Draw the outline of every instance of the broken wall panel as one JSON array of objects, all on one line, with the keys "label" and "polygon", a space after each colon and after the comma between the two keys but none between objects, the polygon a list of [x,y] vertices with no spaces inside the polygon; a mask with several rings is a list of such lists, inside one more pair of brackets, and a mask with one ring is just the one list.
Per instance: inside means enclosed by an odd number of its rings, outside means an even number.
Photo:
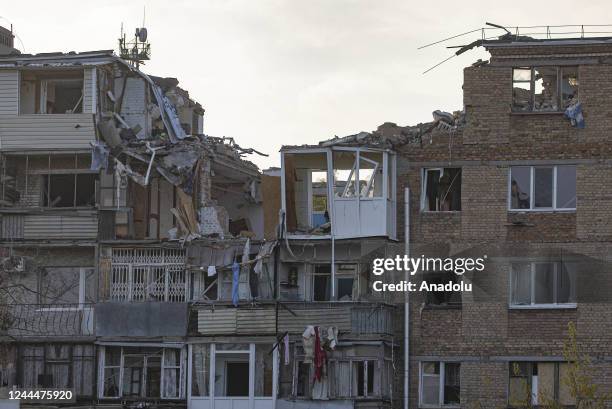
[{"label": "broken wall panel", "polygon": [[[148,105],[150,100],[148,85],[144,79],[139,77],[122,77],[115,80],[115,88],[119,94],[115,96],[119,98],[123,89],[123,97],[121,105],[121,116],[131,128],[137,127],[141,129],[135,134],[139,138],[143,138],[151,133],[151,124]],[[123,82],[125,81],[125,89]]]},{"label": "broken wall panel", "polygon": [[279,212],[281,208],[281,178],[278,176],[272,176],[263,174],[261,178],[262,196],[264,199],[262,204],[263,208],[264,228],[264,238],[268,240],[276,238],[276,232],[279,222]]}]

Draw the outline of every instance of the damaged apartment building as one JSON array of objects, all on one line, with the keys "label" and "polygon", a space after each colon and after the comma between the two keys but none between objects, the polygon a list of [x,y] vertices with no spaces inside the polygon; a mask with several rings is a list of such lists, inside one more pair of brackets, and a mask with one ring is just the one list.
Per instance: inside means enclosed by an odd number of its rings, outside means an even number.
[{"label": "damaged apartment building", "polygon": [[[150,76],[109,50],[77,53],[9,54],[0,57],[1,251],[0,317],[3,354],[0,364],[0,397],[15,389],[44,388],[69,389],[74,393],[67,406],[109,405],[220,408],[391,407],[396,395],[398,340],[395,328],[399,311],[387,296],[371,292],[371,259],[398,253],[396,225],[395,152],[379,146],[353,147],[334,144],[283,148],[283,168],[262,173],[243,157],[257,151],[240,147],[231,139],[203,135],[203,110],[174,79]],[[28,399],[21,404],[55,404]]]},{"label": "damaged apartment building", "polygon": [[[576,326],[578,349],[591,357],[590,377],[603,393],[611,391],[610,304],[611,200],[606,187],[612,175],[612,154],[608,138],[612,38],[544,39],[509,35],[475,42],[492,56],[464,69],[463,110],[452,114],[435,110],[434,121],[413,126],[381,125],[376,131],[329,139],[314,145],[283,146],[280,167],[261,171],[244,157],[257,151],[240,147],[234,140],[203,134],[203,108],[172,78],[151,77],[112,51],[28,55],[9,51],[0,58],[0,383],[0,400],[12,389],[51,388],[72,390],[74,396],[62,406],[185,407],[199,409],[224,409],[533,407],[552,399],[569,408],[577,402],[564,380],[570,370],[563,352],[570,322]],[[407,254],[416,257],[484,258],[485,270],[458,275],[453,271],[419,271],[413,279],[431,283],[470,282],[472,292],[415,292],[405,304],[404,294],[373,291],[374,281],[394,283],[404,279],[404,271],[372,273],[373,260]],[[57,403],[31,400],[21,404]]]},{"label": "damaged apartment building", "polygon": [[[397,153],[398,207],[398,236],[405,239],[410,256],[459,259],[484,258],[484,272],[422,271],[416,277],[429,283],[472,283],[472,292],[418,292],[410,294],[407,339],[401,351],[409,351],[408,389],[403,392],[405,407],[524,407],[549,406],[553,400],[563,408],[586,404],[587,395],[575,396],[572,374],[573,363],[564,348],[568,343],[589,358],[581,384],[596,388],[596,395],[608,397],[612,389],[609,373],[612,368],[610,325],[612,230],[610,220],[610,197],[606,191],[612,176],[609,130],[612,59],[612,38],[537,38],[510,34],[474,43],[490,53],[489,61],[480,61],[463,69],[463,110],[451,114],[435,110],[434,121],[413,126],[382,125],[368,137],[389,145]],[[576,326],[576,344],[571,344],[569,324]],[[409,199],[404,201],[405,188],[410,190]]]},{"label": "damaged apartment building", "polygon": [[[304,308],[316,309],[331,304],[324,318],[309,321],[323,333],[322,342],[332,344],[337,338],[325,336],[330,323],[340,329],[335,348],[325,348],[324,377],[319,378],[316,354],[312,364],[307,339],[310,330],[293,335],[287,326],[279,325],[279,332],[289,331],[289,350],[297,365],[280,366],[279,393],[293,392],[294,408],[304,399],[310,407],[392,407],[414,408],[531,407],[555,404],[571,408],[587,398],[574,392],[577,385],[586,386],[605,399],[612,390],[609,374],[612,367],[610,344],[611,245],[610,200],[605,187],[612,176],[608,130],[612,38],[582,38],[539,39],[511,34],[474,43],[490,52],[490,60],[464,68],[463,110],[452,113],[433,111],[433,121],[408,127],[385,122],[377,130],[323,141],[316,145],[286,146],[281,150],[282,168],[271,173],[281,176],[281,213],[277,271],[279,298],[278,325],[286,315],[296,322],[302,315],[288,300],[308,301]],[[401,281],[405,273],[372,277],[372,259],[396,254],[453,260],[484,259],[484,271],[421,270],[410,280],[418,284],[471,284],[471,292],[413,292],[405,303],[404,295],[372,292],[373,280]],[[573,382],[574,363],[564,347],[575,346],[581,357],[589,357],[578,382]],[[351,309],[350,325],[344,325],[337,314],[344,308]],[[569,327],[576,329],[574,345]]]},{"label": "damaged apartment building", "polygon": [[[249,266],[255,267],[248,249],[257,255],[263,245],[264,228],[259,169],[243,157],[255,151],[242,148],[231,139],[203,135],[203,109],[175,79],[148,76],[130,62],[109,51],[21,54],[12,48],[12,34],[5,31],[0,66],[0,401],[12,390],[67,389],[73,393],[63,406],[132,405],[186,406],[191,393],[203,396],[204,391],[189,376],[203,376],[200,358],[211,343],[198,335],[197,318],[190,306],[226,297],[232,287],[232,265],[237,261],[247,272],[246,282],[240,282],[240,300],[250,300],[258,294],[248,288]],[[243,355],[230,355],[225,373],[218,369],[217,375],[231,380],[216,389],[217,396],[251,396],[265,391],[246,391],[235,378],[243,376]],[[207,264],[206,270],[188,264],[193,257]],[[32,398],[20,404],[57,404]],[[234,352],[243,344],[229,344],[228,349]],[[217,352],[217,362],[223,362],[223,353]],[[193,347],[188,335],[195,335]],[[255,347],[259,357],[264,349]]]}]

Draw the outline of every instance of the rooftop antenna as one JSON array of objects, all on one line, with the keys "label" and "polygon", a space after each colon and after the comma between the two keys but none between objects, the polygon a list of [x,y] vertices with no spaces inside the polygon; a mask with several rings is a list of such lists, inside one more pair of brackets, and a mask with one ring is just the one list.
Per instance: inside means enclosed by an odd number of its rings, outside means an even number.
[{"label": "rooftop antenna", "polygon": [[126,35],[123,29],[123,22],[121,26],[121,35],[119,39],[119,53],[120,57],[129,62],[131,66],[135,67],[137,69],[146,61],[150,60],[150,44],[147,40],[148,36],[147,30],[144,24],[145,20],[145,15],[143,9],[143,26],[135,29],[134,39],[129,41],[126,39]]}]

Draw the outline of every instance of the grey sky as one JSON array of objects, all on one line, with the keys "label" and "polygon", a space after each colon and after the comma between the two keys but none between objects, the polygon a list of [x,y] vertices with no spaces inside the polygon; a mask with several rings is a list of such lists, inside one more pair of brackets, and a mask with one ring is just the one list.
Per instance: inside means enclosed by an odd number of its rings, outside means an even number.
[{"label": "grey sky", "polygon": [[[143,6],[146,6],[146,22],[152,47],[152,59],[143,69],[150,74],[176,77],[206,109],[205,133],[217,136],[232,136],[244,147],[250,146],[270,154],[269,158],[251,157],[261,168],[280,164],[278,150],[282,144],[314,143],[325,138],[372,130],[387,120],[402,125],[428,121],[435,108],[450,111],[461,109],[462,67],[487,56],[480,50],[470,51],[423,76],[422,71],[454,53],[443,46],[417,51],[417,46],[448,36],[483,26],[486,21],[510,25],[605,24],[612,8],[606,0],[582,1],[496,2],[480,0],[422,2],[379,0],[243,0],[115,1],[54,0],[37,2],[6,2],[0,10],[0,25],[11,21],[27,52],[115,49],[122,21],[129,34],[142,23]],[[473,36],[448,45],[464,44],[477,37]]]}]

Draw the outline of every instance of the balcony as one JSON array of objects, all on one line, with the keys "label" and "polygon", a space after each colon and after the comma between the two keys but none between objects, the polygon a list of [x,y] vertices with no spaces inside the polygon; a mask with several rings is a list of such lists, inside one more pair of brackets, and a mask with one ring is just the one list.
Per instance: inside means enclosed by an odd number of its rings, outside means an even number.
[{"label": "balcony", "polygon": [[94,335],[94,315],[93,304],[0,304],[0,335],[15,337],[59,337],[90,336]]},{"label": "balcony", "polygon": [[9,212],[0,214],[0,240],[37,240],[60,239],[67,239],[96,240],[98,232],[98,220],[97,211],[93,210],[32,210],[21,212]]},{"label": "balcony", "polygon": [[253,306],[249,305],[241,305],[238,309],[226,303],[211,305],[196,305],[194,317],[197,321],[194,325],[197,329],[198,334],[205,335],[274,335],[278,332],[302,333],[307,326],[312,325],[324,327],[336,326],[341,333],[349,333],[355,336],[364,336],[373,335],[384,336],[393,334],[393,317],[394,307],[388,304],[364,302],[283,302],[278,304],[271,302]]},{"label": "balcony", "polygon": [[330,238],[332,234],[336,239],[381,236],[396,238],[396,187],[395,154],[388,150],[360,147],[308,147],[283,150],[281,155],[282,165],[282,208],[286,215],[285,222],[287,234],[292,238]]},{"label": "balcony", "polygon": [[67,150],[91,150],[90,142],[95,141],[95,131],[93,115],[85,113],[77,113],[73,114],[37,114],[15,115],[0,115],[0,151]]}]

